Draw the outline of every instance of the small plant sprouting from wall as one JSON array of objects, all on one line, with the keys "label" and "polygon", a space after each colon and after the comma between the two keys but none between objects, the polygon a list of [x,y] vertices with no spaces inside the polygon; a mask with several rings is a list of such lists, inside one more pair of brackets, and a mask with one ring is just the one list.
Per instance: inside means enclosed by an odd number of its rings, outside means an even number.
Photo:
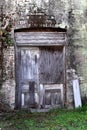
[{"label": "small plant sprouting from wall", "polygon": [[1,36],[0,39],[1,45],[3,48],[9,46],[9,45],[13,45],[13,41],[8,31],[6,30],[1,29],[0,32]]}]

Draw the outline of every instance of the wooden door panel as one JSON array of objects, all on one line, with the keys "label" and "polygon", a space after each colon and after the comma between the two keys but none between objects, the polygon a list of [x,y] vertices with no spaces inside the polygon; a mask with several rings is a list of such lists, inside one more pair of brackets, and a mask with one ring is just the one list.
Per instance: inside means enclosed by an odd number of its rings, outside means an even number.
[{"label": "wooden door panel", "polygon": [[44,85],[45,90],[44,97],[45,97],[44,102],[45,108],[56,107],[63,107],[63,103],[64,105],[63,100],[63,84],[51,84],[49,85]]},{"label": "wooden door panel", "polygon": [[40,75],[39,76],[41,85],[42,84],[52,84],[50,83],[54,84],[63,83],[64,77],[64,73],[63,58],[63,49],[61,46],[60,48],[54,47],[42,47],[44,48],[40,48],[41,52],[40,55],[40,59],[39,63],[40,63],[39,67],[40,71]]},{"label": "wooden door panel", "polygon": [[20,51],[21,55],[21,66],[20,64],[21,68],[21,79],[35,80],[37,79],[38,71],[38,64],[39,52],[38,48],[31,48],[27,49],[25,47],[23,50],[23,47]]},{"label": "wooden door panel", "polygon": [[[37,75],[39,75],[38,66],[39,53],[39,49],[38,48],[34,48],[32,47],[28,48],[20,47],[19,50],[20,62],[19,67],[20,69],[18,70],[20,74],[19,77],[20,77],[19,84],[20,91],[21,95],[21,107],[24,108],[34,107],[35,105],[35,92],[36,90],[34,89],[37,89],[38,79],[39,76]],[[36,84],[36,88],[35,86]]]},{"label": "wooden door panel", "polygon": [[24,94],[24,107],[27,107],[25,108],[29,107],[29,102],[30,96],[28,92],[27,92],[25,93]]},{"label": "wooden door panel", "polygon": [[29,101],[29,107],[35,107],[35,82],[31,82],[33,81],[29,82],[29,98],[30,96]]},{"label": "wooden door panel", "polygon": [[26,108],[29,107],[29,83],[22,83],[21,86],[21,106],[22,108]]}]

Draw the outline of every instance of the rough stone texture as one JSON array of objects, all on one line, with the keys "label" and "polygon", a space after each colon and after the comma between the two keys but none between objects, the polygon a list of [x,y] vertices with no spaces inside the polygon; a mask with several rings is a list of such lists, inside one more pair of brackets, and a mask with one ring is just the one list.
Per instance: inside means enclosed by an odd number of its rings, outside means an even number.
[{"label": "rough stone texture", "polygon": [[8,104],[11,108],[14,108],[15,98],[15,86],[14,71],[14,47],[12,46],[13,47],[8,47],[8,48],[3,50],[3,81],[2,88],[1,92],[4,98],[4,102]]},{"label": "rough stone texture", "polygon": [[7,80],[3,83],[1,92],[4,98],[4,99],[3,103],[4,101],[6,105],[7,103],[12,110],[15,106],[15,84],[14,80]]},{"label": "rough stone texture", "polygon": [[[13,19],[15,24],[15,28],[25,27],[29,27],[28,23],[29,15],[30,12],[29,12],[33,6],[32,4],[36,5],[39,7],[44,8],[47,14],[54,15],[57,23],[56,22],[56,27],[63,27],[67,26],[67,31],[68,43],[66,55],[67,56],[66,65],[67,69],[75,69],[77,74],[78,75],[80,79],[80,83],[81,93],[82,97],[87,97],[87,1],[85,0],[59,0],[61,1],[55,0],[13,0],[6,0],[2,1],[0,1],[0,5],[4,5],[3,7],[4,11],[7,15],[9,14],[11,15]],[[5,65],[6,65],[4,73],[4,78],[5,81],[2,86],[6,88],[4,84],[8,83],[8,84],[12,82],[14,84],[14,76],[13,72],[14,70],[11,65],[12,65],[12,57],[9,52],[10,50],[6,52],[5,53],[6,57],[7,57],[5,61],[6,62]],[[10,85],[7,85],[10,91],[12,90]],[[16,85],[11,85],[13,86],[12,89]],[[5,3],[7,4],[3,4],[3,2]],[[67,86],[69,85],[67,82]],[[10,58],[9,56],[10,54]],[[9,99],[8,101],[10,101]]]},{"label": "rough stone texture", "polygon": [[67,101],[66,106],[68,106],[66,107],[70,109],[74,107],[74,103],[73,92],[73,86],[72,82],[73,78],[72,73],[73,75],[72,70],[67,70],[67,84],[66,88],[67,96],[66,94]]},{"label": "rough stone texture", "polygon": [[6,81],[4,80],[14,79],[14,46],[11,46],[3,50],[3,80]]},{"label": "rough stone texture", "polygon": [[67,81],[66,91],[67,95],[66,93],[67,102],[66,105],[68,109],[71,109],[75,107],[74,99],[73,86],[73,80],[76,80],[76,78],[79,82],[79,78],[76,73],[74,69],[69,69],[67,70],[66,71],[66,83]]},{"label": "rough stone texture", "polygon": [[2,48],[0,48],[0,78],[1,76],[0,81],[0,88],[1,90],[2,82],[2,77],[3,73],[2,68],[3,67],[2,60],[3,56],[2,52]]}]

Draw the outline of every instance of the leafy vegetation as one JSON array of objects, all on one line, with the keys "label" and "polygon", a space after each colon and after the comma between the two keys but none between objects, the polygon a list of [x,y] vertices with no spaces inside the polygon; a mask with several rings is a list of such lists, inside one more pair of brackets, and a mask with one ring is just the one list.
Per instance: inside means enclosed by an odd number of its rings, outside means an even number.
[{"label": "leafy vegetation", "polygon": [[3,47],[6,47],[10,45],[13,45],[13,41],[8,31],[4,30],[0,30],[0,31],[2,34],[0,38],[0,40],[2,44]]},{"label": "leafy vegetation", "polygon": [[28,111],[16,111],[8,113],[5,113],[2,118],[0,118],[1,122],[0,120],[0,126],[1,130],[86,130],[87,128],[87,106],[84,106],[84,107],[74,110],[70,110],[62,109],[64,110],[56,109],[52,110],[46,113],[31,113]]}]

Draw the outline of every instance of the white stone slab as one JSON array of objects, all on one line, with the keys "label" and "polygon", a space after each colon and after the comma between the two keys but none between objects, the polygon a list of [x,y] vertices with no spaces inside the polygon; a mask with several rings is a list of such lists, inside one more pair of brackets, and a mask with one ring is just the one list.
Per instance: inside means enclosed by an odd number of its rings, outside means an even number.
[{"label": "white stone slab", "polygon": [[24,94],[22,92],[22,106],[24,106]]},{"label": "white stone slab", "polygon": [[81,107],[82,105],[81,101],[81,97],[80,92],[79,83],[78,79],[74,79],[76,80],[73,80],[73,88],[74,98],[75,108]]}]

